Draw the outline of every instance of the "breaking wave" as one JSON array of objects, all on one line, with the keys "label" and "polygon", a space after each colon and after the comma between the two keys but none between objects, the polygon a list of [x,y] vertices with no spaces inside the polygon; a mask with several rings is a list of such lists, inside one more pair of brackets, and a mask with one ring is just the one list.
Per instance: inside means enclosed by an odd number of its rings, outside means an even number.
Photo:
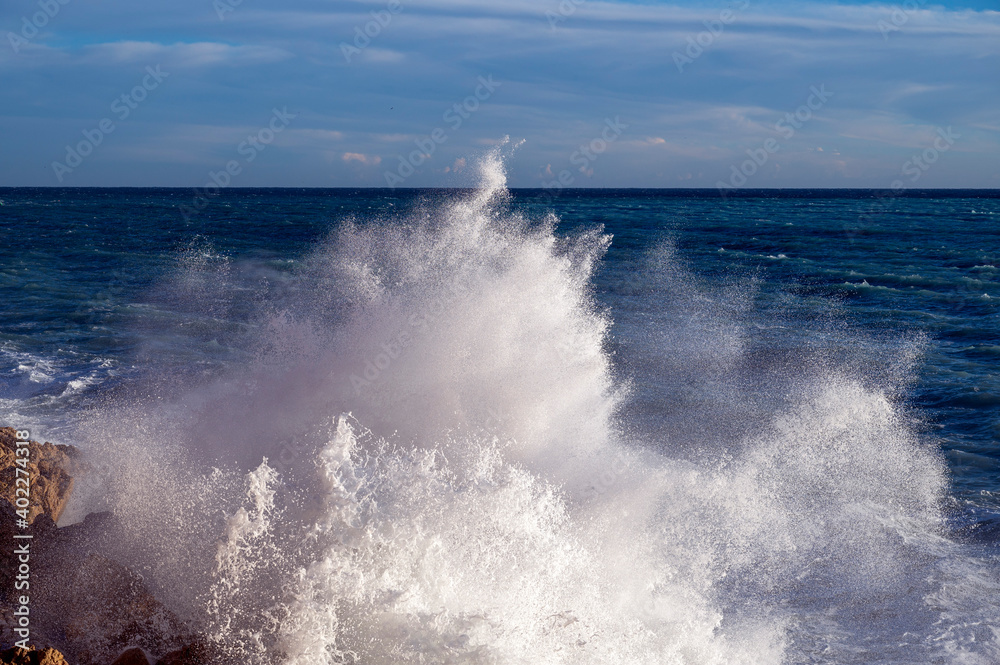
[{"label": "breaking wave", "polygon": [[[946,535],[947,476],[940,453],[921,440],[890,390],[839,366],[789,367],[795,389],[774,410],[732,408],[743,398],[735,388],[713,398],[705,387],[746,359],[738,316],[715,312],[682,289],[649,317],[642,344],[657,348],[651,364],[701,402],[696,414],[708,432],[734,414],[753,421],[735,446],[700,439],[692,418],[669,446],[629,413],[637,386],[623,379],[610,350],[613,317],[595,301],[591,279],[612,239],[598,229],[559,236],[555,218],[530,219],[510,205],[500,151],[482,160],[480,189],[385,219],[347,220],[317,246],[275,297],[241,295],[257,312],[241,338],[249,360],[211,379],[148,380],[145,395],[110,400],[79,428],[90,456],[104,468],[102,493],[90,493],[93,508],[110,507],[127,529],[116,556],[138,569],[172,609],[241,663],[691,664],[997,662],[996,578],[982,561]],[[648,289],[666,289],[683,270],[665,249],[643,274]],[[228,298],[228,263],[215,279],[198,279],[198,298]]]}]

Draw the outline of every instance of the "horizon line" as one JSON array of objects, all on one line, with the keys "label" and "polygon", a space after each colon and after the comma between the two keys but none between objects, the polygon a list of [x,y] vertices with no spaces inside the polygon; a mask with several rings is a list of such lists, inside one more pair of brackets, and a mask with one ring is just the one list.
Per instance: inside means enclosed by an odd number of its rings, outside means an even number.
[{"label": "horizon line", "polygon": [[[725,195],[738,194],[742,192],[793,191],[872,191],[877,192],[890,191],[895,196],[903,196],[908,193],[921,192],[959,191],[972,192],[1000,192],[1000,188],[989,188],[975,187],[969,188],[953,187],[908,188],[894,191],[891,187],[818,187],[755,187],[726,188],[725,194],[717,187],[569,187],[557,188],[535,187],[504,187],[509,191],[522,191],[526,190],[551,192],[590,191],[709,191]],[[360,190],[383,191],[475,191],[482,188],[474,186],[455,187],[437,186],[415,187],[329,186],[308,186],[264,185],[262,186],[229,186],[210,196],[219,196],[223,191],[236,190],[272,190],[277,189],[300,190]],[[71,186],[59,185],[0,185],[0,190],[29,189],[70,190],[105,189],[124,189],[205,190],[205,186],[149,185],[75,185]]]}]

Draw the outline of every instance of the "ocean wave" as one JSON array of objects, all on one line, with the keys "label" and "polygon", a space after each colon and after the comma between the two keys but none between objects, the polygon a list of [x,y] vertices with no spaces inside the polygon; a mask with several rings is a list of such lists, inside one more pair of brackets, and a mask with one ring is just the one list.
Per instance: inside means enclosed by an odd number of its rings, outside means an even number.
[{"label": "ocean wave", "polygon": [[[594,302],[592,279],[612,239],[598,227],[558,237],[555,217],[527,219],[511,208],[499,149],[481,163],[481,188],[389,219],[345,221],[296,268],[294,283],[271,302],[253,295],[259,324],[241,329],[249,352],[220,376],[188,382],[154,378],[168,388],[151,399],[113,400],[89,414],[77,433],[90,457],[108,468],[106,501],[126,529],[111,553],[144,573],[168,603],[239,663],[297,665],[324,663],[604,664],[609,663],[988,662],[998,654],[995,636],[985,629],[998,613],[996,571],[946,533],[947,471],[940,452],[922,441],[896,397],[891,368],[882,384],[818,355],[784,359],[786,393],[777,409],[755,409],[753,373],[715,393],[713,381],[747,360],[749,333],[738,315],[752,293],[704,293],[665,246],[647,266],[662,311],[649,313],[643,342],[673,383],[701,400],[705,422],[681,441],[665,441],[626,416],[637,387],[618,372],[609,351],[614,316]],[[163,288],[211,302],[229,288],[226,276],[207,280],[202,265],[188,260]],[[751,421],[729,441],[713,425],[729,416]],[[902,344],[898,372],[906,374],[916,351]]]}]

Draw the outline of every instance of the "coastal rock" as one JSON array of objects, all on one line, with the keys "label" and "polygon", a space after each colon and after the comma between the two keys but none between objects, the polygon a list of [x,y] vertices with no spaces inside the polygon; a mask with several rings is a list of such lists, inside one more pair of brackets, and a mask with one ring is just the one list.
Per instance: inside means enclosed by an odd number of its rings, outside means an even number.
[{"label": "coastal rock", "polygon": [[[79,453],[71,446],[31,441],[29,446],[30,454],[27,469],[30,481],[30,503],[27,522],[32,523],[40,515],[47,515],[56,523],[69,501],[73,485],[72,473]],[[0,430],[0,497],[12,505],[16,504],[16,429],[3,426]]]},{"label": "coastal rock", "polygon": [[[32,638],[41,646],[56,646],[71,657],[74,665],[150,665],[148,654],[169,654],[159,661],[177,665],[218,663],[208,658],[208,649],[198,643],[184,624],[152,595],[139,574],[95,551],[105,551],[119,537],[119,526],[110,513],[90,514],[82,522],[61,530],[55,525],[68,503],[73,487],[73,474],[88,472],[74,447],[31,441],[28,470],[31,487],[31,502],[28,515],[29,528],[16,526],[19,518],[15,511],[16,429],[0,427],[0,541],[11,542],[15,533],[31,534],[33,590],[37,583],[39,591],[33,594]],[[12,648],[0,654],[0,665],[69,665],[61,653],[53,648],[27,650]],[[0,549],[0,603],[8,607],[14,567],[9,547]],[[0,611],[0,646],[14,643],[7,611]]]},{"label": "coastal rock", "polygon": [[[15,542],[14,535],[23,532],[15,526],[19,518],[13,505],[0,497],[0,543],[4,544],[0,549],[0,647],[9,646],[14,642],[9,623],[12,596],[15,591],[14,579],[17,563],[14,547],[7,545]],[[32,543],[44,543],[57,529],[51,518],[46,515],[39,515],[32,526],[30,532],[33,537]]]},{"label": "coastal rock", "polygon": [[[15,428],[0,427],[0,542],[6,543],[0,550],[0,603],[3,607],[0,617],[0,646],[10,646],[14,641],[9,620],[11,596],[14,592],[14,574],[16,563],[13,548],[5,545],[14,542],[13,535],[22,533],[32,535],[32,552],[39,552],[57,530],[55,523],[67,505],[73,486],[72,474],[78,452],[72,446],[59,446],[31,441],[29,445],[30,455],[26,469],[30,483],[30,501],[27,518],[31,528],[18,527],[19,516],[16,511],[17,465],[17,437]],[[40,635],[41,645],[50,646],[50,642]]]},{"label": "coastal rock", "polygon": [[209,647],[202,643],[192,643],[182,648],[167,654],[157,661],[155,665],[220,665],[223,661],[219,656],[213,654],[213,650]]},{"label": "coastal rock", "polygon": [[[13,631],[14,626],[11,622],[10,614],[12,610],[6,609],[0,612],[0,645],[13,645],[18,638]],[[2,655],[0,655],[0,665],[4,663]],[[9,606],[8,602],[4,599],[5,606]]]},{"label": "coastal rock", "polygon": [[111,665],[150,665],[149,661],[142,649],[135,647],[129,649],[121,654]]},{"label": "coastal rock", "polygon": [[69,650],[82,665],[104,665],[113,661],[125,648],[138,646],[151,653],[163,653],[189,642],[191,638],[181,621],[152,595],[139,575],[118,563],[98,554],[90,554],[80,566],[67,594],[67,611],[65,633]]},{"label": "coastal rock", "polygon": [[31,650],[14,647],[3,652],[0,656],[0,665],[68,665],[66,660],[60,652],[54,649],[50,648],[42,650],[30,649]]}]

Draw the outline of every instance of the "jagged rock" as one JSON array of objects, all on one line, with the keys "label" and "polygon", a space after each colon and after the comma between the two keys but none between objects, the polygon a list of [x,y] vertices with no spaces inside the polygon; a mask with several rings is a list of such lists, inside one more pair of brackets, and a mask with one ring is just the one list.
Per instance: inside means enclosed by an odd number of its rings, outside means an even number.
[{"label": "jagged rock", "polygon": [[129,649],[121,654],[111,665],[150,665],[149,661],[142,649],[135,647]]},{"label": "jagged rock", "polygon": [[191,637],[180,620],[154,597],[146,587],[141,577],[122,565],[98,554],[90,554],[79,567],[67,595],[67,619],[65,633],[69,651],[84,665],[103,665],[111,661],[127,647],[137,646],[151,653],[164,653],[190,641]]},{"label": "jagged rock", "polygon": [[[30,482],[30,503],[27,522],[31,523],[40,515],[47,515],[56,523],[69,501],[73,485],[72,475],[78,454],[77,450],[71,446],[31,441],[29,447],[30,452],[28,470]],[[0,430],[0,497],[13,505],[16,501],[16,429],[3,426]]]},{"label": "jagged rock", "polygon": [[3,651],[0,655],[0,665],[68,665],[66,660],[60,652],[51,648],[40,650],[32,649],[28,650],[16,647]]}]

